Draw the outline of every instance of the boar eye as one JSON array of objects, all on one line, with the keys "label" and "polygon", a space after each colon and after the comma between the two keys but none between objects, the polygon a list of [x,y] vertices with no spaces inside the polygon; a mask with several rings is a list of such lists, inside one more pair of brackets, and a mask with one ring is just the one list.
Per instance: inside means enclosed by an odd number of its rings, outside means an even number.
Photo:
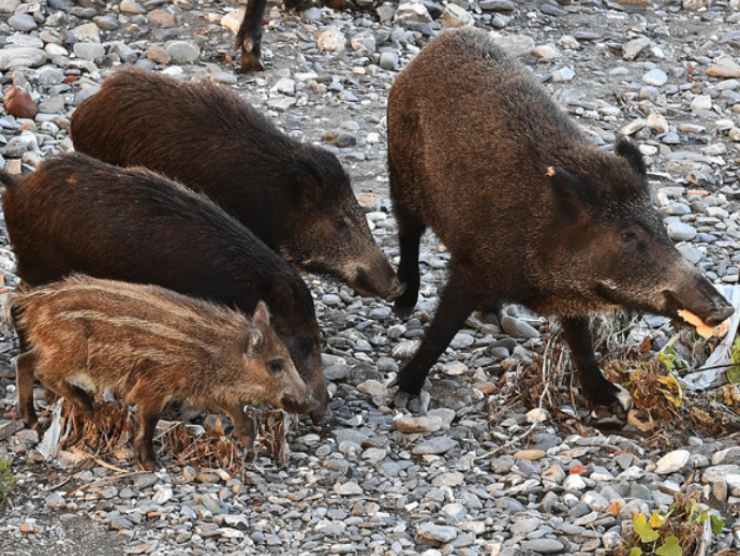
[{"label": "boar eye", "polygon": [[638,238],[637,233],[633,230],[626,230],[628,231],[623,231],[621,234],[621,238],[624,243],[630,243],[635,242]]},{"label": "boar eye", "polygon": [[272,374],[278,374],[284,371],[284,359],[273,359],[268,362],[268,368]]}]

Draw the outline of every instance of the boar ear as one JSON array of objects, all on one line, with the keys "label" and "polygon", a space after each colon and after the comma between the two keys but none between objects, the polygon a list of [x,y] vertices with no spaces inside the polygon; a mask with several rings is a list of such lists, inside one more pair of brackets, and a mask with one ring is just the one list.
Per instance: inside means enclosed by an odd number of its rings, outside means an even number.
[{"label": "boar ear", "polygon": [[262,328],[266,327],[270,325],[270,314],[267,306],[264,301],[259,301],[254,312],[253,319],[253,324],[257,327]]},{"label": "boar ear", "polygon": [[264,338],[262,333],[259,329],[255,327],[248,332],[246,340],[244,349],[244,353],[249,356],[253,355],[261,346]]},{"label": "boar ear", "polygon": [[620,156],[628,161],[630,165],[639,175],[644,176],[646,175],[646,165],[642,154],[640,151],[638,146],[629,139],[625,137],[621,137],[616,144],[616,153]]},{"label": "boar ear", "polygon": [[550,180],[554,196],[556,200],[556,205],[570,218],[575,219],[576,216],[585,209],[585,204],[587,200],[587,192],[583,183],[578,177],[563,168],[551,166],[547,168],[546,174]]}]

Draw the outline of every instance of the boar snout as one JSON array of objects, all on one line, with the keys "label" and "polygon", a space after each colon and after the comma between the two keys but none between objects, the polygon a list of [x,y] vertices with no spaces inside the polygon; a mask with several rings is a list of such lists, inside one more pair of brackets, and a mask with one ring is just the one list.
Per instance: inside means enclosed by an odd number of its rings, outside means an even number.
[{"label": "boar snout", "polygon": [[734,313],[734,308],[715,287],[711,284],[707,278],[686,262],[682,260],[677,278],[678,286],[665,291],[672,316],[676,316],[678,310],[687,310],[699,317],[706,325],[713,326],[719,325]]},{"label": "boar snout", "polygon": [[404,289],[394,270],[388,261],[380,252],[368,266],[362,263],[350,265],[346,273],[348,276],[348,281],[355,291],[362,295],[373,296],[378,296],[389,301],[393,301],[403,293]]}]

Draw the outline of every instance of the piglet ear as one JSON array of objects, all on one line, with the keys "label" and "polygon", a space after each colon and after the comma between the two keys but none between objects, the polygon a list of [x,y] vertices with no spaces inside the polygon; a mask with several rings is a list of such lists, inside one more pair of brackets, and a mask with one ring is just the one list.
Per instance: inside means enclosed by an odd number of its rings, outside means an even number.
[{"label": "piglet ear", "polygon": [[270,314],[267,306],[264,301],[259,301],[256,307],[253,317],[253,323],[256,327],[261,328],[266,327],[270,325]]},{"label": "piglet ear", "polygon": [[245,344],[244,351],[246,355],[250,356],[258,352],[262,345],[264,336],[259,328],[255,327],[248,332]]},{"label": "piglet ear", "polygon": [[642,154],[636,144],[626,137],[621,137],[617,142],[615,150],[618,155],[627,160],[636,173],[642,176],[645,176],[647,171],[645,162]]}]

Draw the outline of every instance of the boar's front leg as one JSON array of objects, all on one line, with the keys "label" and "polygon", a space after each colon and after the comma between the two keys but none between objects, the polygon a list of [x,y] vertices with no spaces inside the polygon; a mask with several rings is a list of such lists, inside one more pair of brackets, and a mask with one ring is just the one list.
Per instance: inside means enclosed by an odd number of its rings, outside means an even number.
[{"label": "boar's front leg", "polygon": [[264,69],[261,63],[261,53],[262,21],[266,5],[266,0],[248,0],[245,14],[236,37],[236,48],[241,49],[241,71],[245,73],[253,71],[261,71]]},{"label": "boar's front leg", "polygon": [[398,383],[401,391],[412,396],[418,395],[431,368],[448,346],[455,335],[462,327],[469,316],[478,305],[476,296],[473,289],[469,287],[462,271],[451,266],[450,277],[441,297],[439,306],[432,322],[426,331],[420,346],[413,357],[400,372]]},{"label": "boar's front leg", "polygon": [[420,240],[426,228],[424,224],[417,217],[401,207],[396,207],[396,214],[398,225],[398,232],[400,252],[400,261],[397,275],[405,291],[394,303],[394,312],[400,317],[405,318],[411,314],[417,302],[420,284],[419,261]]},{"label": "boar's front leg", "polygon": [[154,386],[140,379],[126,396],[126,403],[136,405],[138,417],[138,428],[134,443],[134,449],[137,460],[145,470],[154,470],[156,463],[156,458],[153,446],[153,437],[159,417],[166,404],[167,398]]},{"label": "boar's front leg", "polygon": [[37,416],[34,407],[33,397],[34,371],[36,362],[33,352],[20,353],[15,362],[16,372],[16,385],[18,401],[17,412],[18,417],[24,421],[28,427],[34,426],[37,421]]},{"label": "boar's front leg", "polygon": [[602,373],[598,365],[593,348],[592,336],[589,327],[588,319],[583,317],[561,319],[565,338],[571,350],[579,376],[584,395],[593,405],[611,405],[617,402],[626,412],[631,408],[632,402],[630,395],[625,389],[608,381]]}]

